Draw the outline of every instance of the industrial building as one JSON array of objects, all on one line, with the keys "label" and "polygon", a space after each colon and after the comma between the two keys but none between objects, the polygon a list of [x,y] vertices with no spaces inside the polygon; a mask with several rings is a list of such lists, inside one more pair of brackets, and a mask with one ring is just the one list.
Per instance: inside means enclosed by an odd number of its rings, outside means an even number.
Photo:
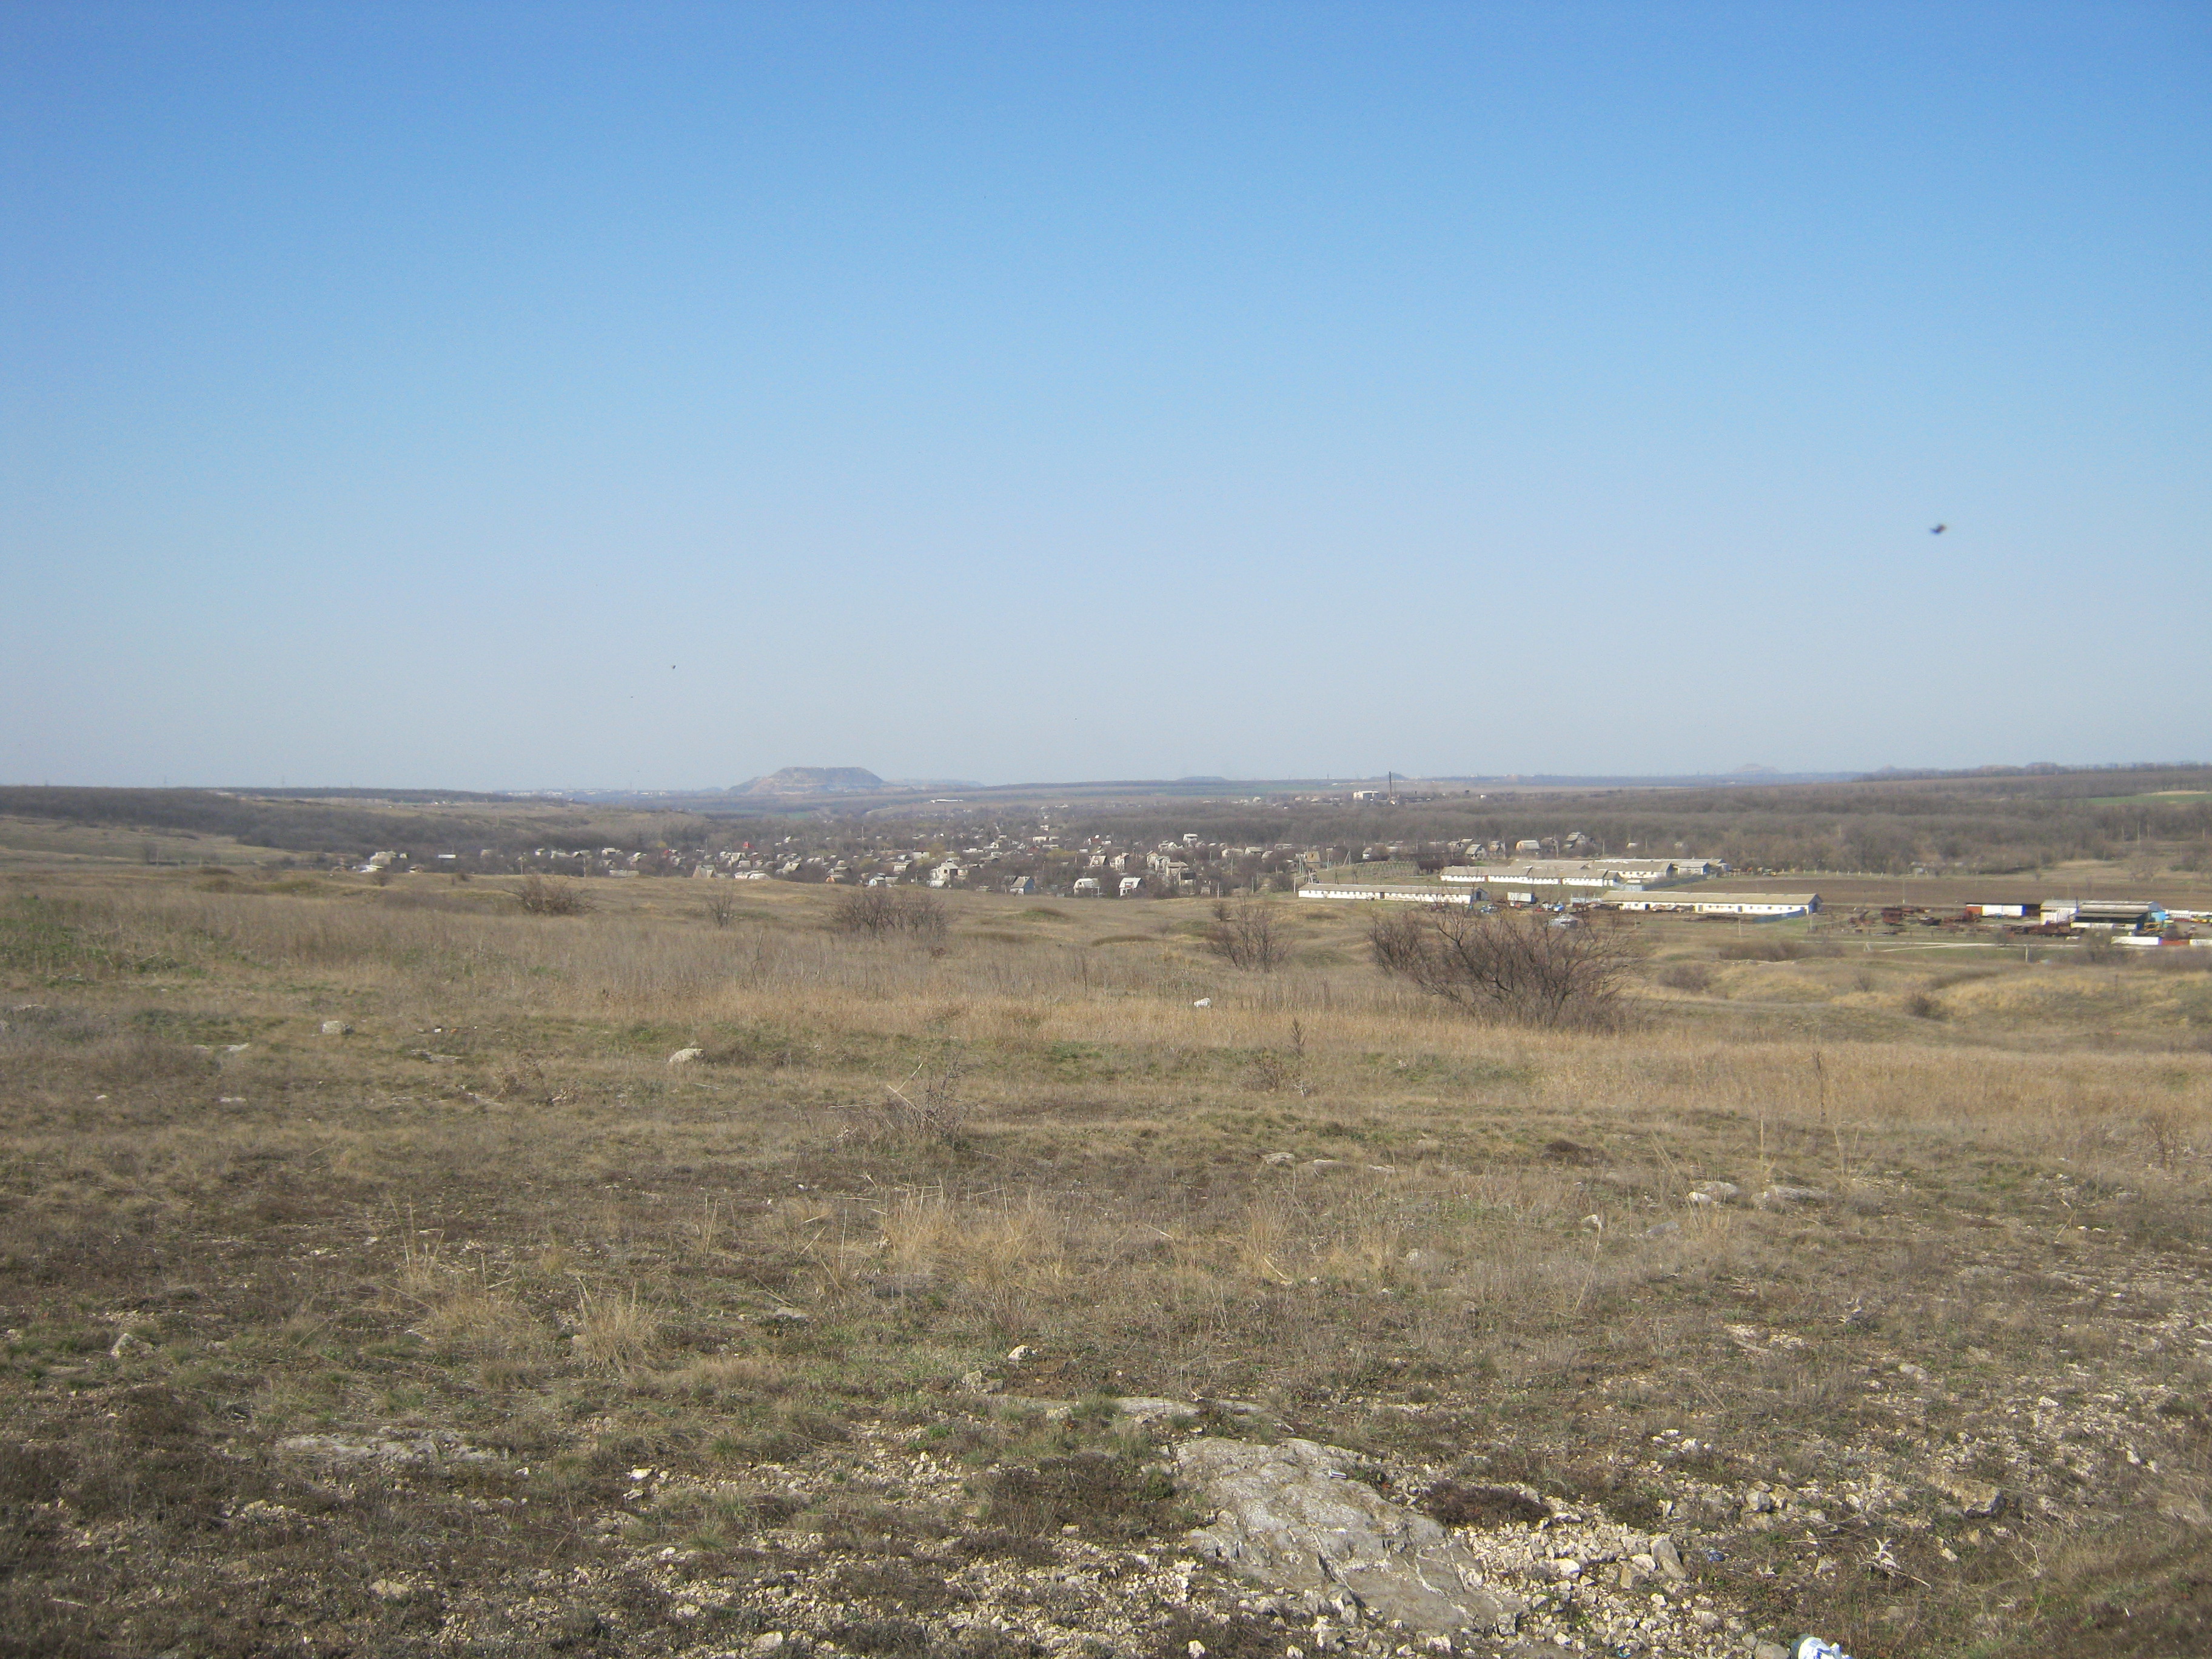
[{"label": "industrial building", "polygon": [[1310,885],[1299,889],[1297,896],[1306,899],[1423,902],[1435,904],[1471,905],[1484,899],[1481,890],[1455,891],[1430,888],[1404,888],[1374,886]]},{"label": "industrial building", "polygon": [[1647,889],[1705,878],[1726,868],[1717,860],[1684,858],[1670,860],[1534,860],[1510,865],[1449,866],[1438,872],[1443,882],[1460,884],[1553,889],[1564,893],[1596,893],[1626,889]]},{"label": "industrial building", "polygon": [[1820,911],[1822,903],[1818,893],[1762,893],[1736,894],[1702,891],[1674,893],[1624,892],[1607,896],[1601,902],[1624,911],[1681,914],[1701,917],[1771,920],[1811,915]]}]

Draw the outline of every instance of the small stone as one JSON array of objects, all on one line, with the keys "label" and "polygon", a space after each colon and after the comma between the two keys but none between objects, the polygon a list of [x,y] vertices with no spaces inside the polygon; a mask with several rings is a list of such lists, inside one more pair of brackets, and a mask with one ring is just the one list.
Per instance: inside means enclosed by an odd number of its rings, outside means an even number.
[{"label": "small stone", "polygon": [[1187,1643],[1187,1651],[1190,1659],[1205,1659],[1208,1650],[1203,1643],[1194,1639]]},{"label": "small stone", "polygon": [[703,1047],[690,1046],[677,1050],[669,1056],[666,1063],[671,1066],[688,1065],[699,1060],[704,1053]]},{"label": "small stone", "polygon": [[370,1583],[370,1593],[379,1600],[398,1601],[408,1599],[415,1594],[416,1587],[412,1582],[403,1578],[380,1578]]},{"label": "small stone", "polygon": [[786,1635],[779,1631],[771,1631],[755,1636],[747,1643],[747,1650],[752,1654],[764,1656],[777,1653],[786,1644]]},{"label": "small stone", "polygon": [[343,1019],[325,1019],[319,1024],[319,1034],[327,1036],[343,1036],[352,1034],[354,1028]]},{"label": "small stone", "polygon": [[1209,997],[1195,1000],[1192,1006],[1196,1008],[1210,1008],[1212,1005],[1212,999]]},{"label": "small stone", "polygon": [[1693,1197],[1703,1198],[1711,1202],[1723,1203],[1732,1202],[1740,1196],[1741,1190],[1735,1183],[1725,1181],[1712,1180],[1697,1182],[1692,1190]]},{"label": "small stone", "polygon": [[1940,1478],[1934,1483],[1938,1490],[1956,1503],[1966,1516],[1979,1518],[1986,1518],[1996,1515],[2003,1505],[2003,1495],[2000,1488],[1990,1482],[1961,1475],[1947,1475]]},{"label": "small stone", "polygon": [[119,1334],[108,1351],[111,1358],[119,1360],[126,1360],[153,1352],[153,1346],[132,1332],[125,1331]]},{"label": "small stone", "polygon": [[1678,1582],[1685,1581],[1687,1576],[1676,1547],[1670,1536],[1658,1534],[1650,1540],[1650,1553],[1660,1574],[1671,1580]]},{"label": "small stone", "polygon": [[1789,1650],[1780,1644],[1770,1642],[1761,1642],[1753,1646],[1753,1659],[1790,1659]]},{"label": "small stone", "polygon": [[1832,1195],[1826,1190],[1815,1188],[1776,1184],[1761,1194],[1759,1202],[1763,1207],[1778,1208],[1827,1201]]},{"label": "small stone", "polygon": [[1029,1360],[1034,1350],[1028,1345],[1018,1345],[1006,1354],[1007,1362],[1018,1364]]},{"label": "small stone", "polygon": [[1296,1155],[1287,1152],[1277,1152],[1265,1154],[1261,1161],[1265,1164],[1278,1167],[1287,1167],[1296,1164]]}]

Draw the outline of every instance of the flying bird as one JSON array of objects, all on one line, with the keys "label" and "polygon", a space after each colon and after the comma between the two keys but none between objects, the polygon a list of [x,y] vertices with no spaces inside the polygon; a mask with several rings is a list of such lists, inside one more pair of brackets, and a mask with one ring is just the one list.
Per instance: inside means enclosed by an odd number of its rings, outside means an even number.
[{"label": "flying bird", "polygon": [[1934,535],[1940,535],[1945,532],[1948,528],[1948,524],[1940,523],[1931,528],[1930,533]]}]

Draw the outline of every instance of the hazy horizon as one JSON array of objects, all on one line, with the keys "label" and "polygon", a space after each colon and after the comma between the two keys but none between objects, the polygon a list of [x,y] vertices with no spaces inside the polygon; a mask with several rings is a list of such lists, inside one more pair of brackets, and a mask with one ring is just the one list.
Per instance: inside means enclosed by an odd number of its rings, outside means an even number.
[{"label": "hazy horizon", "polygon": [[[1659,786],[1735,780],[1768,781],[1839,781],[1887,775],[2003,773],[2048,768],[2060,772],[2197,769],[2212,763],[2182,759],[2085,762],[1985,762],[1957,768],[1909,767],[1778,769],[1754,763],[1734,768],[1670,773],[1546,768],[1495,773],[1413,773],[1403,769],[1353,773],[1293,772],[1266,775],[1166,775],[1079,777],[922,779],[878,773],[883,789],[964,788],[991,791],[1136,785],[1237,785],[1378,782],[1393,775],[1402,784],[1478,782]],[[747,786],[785,769],[842,769],[808,767],[778,769],[730,782],[616,784],[586,781],[494,786],[453,781],[392,780],[306,782],[294,780],[173,779],[88,786],[50,780],[0,779],[0,787],[211,789],[243,792],[388,791],[411,794],[444,793],[501,795],[623,794],[685,796],[742,793]],[[833,799],[838,789],[817,792]]]},{"label": "hazy horizon", "polygon": [[10,255],[0,266],[0,777],[23,782],[629,789],[726,787],[791,763],[862,764],[888,778],[1114,779],[1717,774],[1757,762],[1791,774],[2200,751],[2212,694],[2188,627],[2211,602],[2212,12],[2176,4],[1768,9],[1755,6],[782,7],[26,5],[0,19],[0,182]]}]

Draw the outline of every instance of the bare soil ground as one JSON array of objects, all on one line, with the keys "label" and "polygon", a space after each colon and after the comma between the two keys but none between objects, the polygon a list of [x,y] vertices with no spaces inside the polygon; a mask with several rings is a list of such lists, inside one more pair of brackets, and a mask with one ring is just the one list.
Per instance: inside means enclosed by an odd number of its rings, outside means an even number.
[{"label": "bare soil ground", "polygon": [[[1515,1628],[1460,1638],[1460,1650],[1733,1656],[1809,1627],[1860,1656],[2167,1655],[2212,1646],[2212,1316],[2206,1149],[2212,1141],[2212,975],[2168,965],[1940,962],[1894,953],[1729,957],[1730,934],[1661,925],[1640,1026],[1620,1036],[1553,1036],[1470,1024],[1382,980],[1360,957],[1358,917],[1287,909],[1297,957],[1277,974],[1233,971],[1198,948],[1202,905],[959,899],[943,940],[850,939],[823,928],[833,895],[762,884],[718,927],[690,882],[595,883],[587,915],[525,916],[498,885],[43,869],[0,885],[0,1326],[1,1654],[1163,1655],[1411,1654],[1415,1636],[1231,1574],[1190,1540],[1208,1517],[1175,1469],[1189,1437],[1304,1437],[1351,1449],[1376,1489],[1451,1525],[1520,1609]],[[1686,1577],[1651,1566],[1663,1536]],[[1188,1401],[1189,1418],[1116,1401]]]}]

